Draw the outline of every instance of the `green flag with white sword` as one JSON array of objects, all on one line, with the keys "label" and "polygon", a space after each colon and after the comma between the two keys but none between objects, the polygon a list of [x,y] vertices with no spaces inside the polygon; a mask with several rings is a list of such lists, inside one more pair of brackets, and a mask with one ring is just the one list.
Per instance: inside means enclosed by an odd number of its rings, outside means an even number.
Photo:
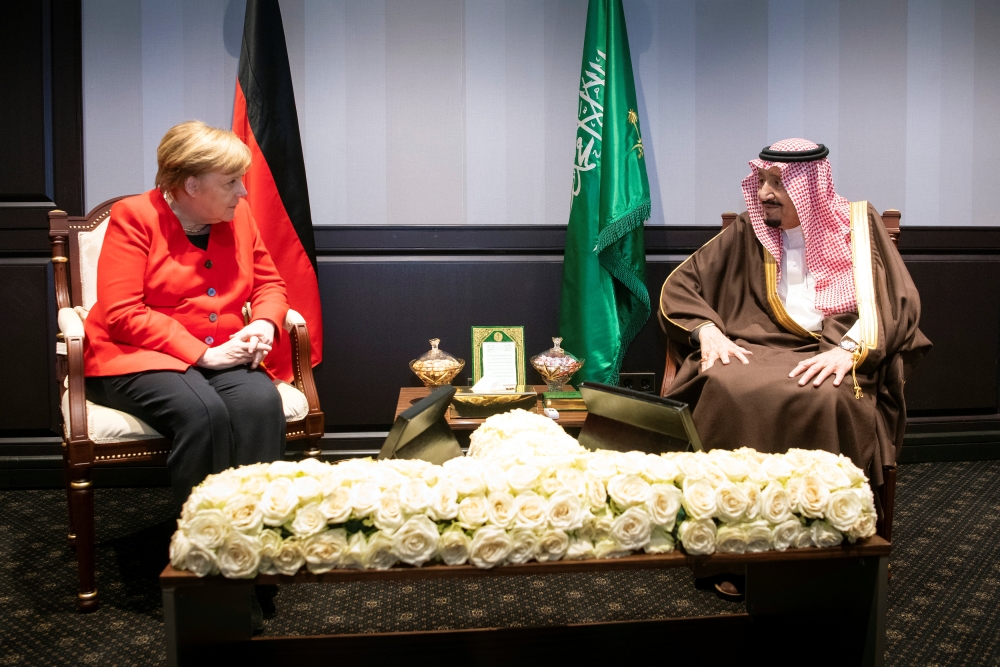
[{"label": "green flag with white sword", "polygon": [[650,198],[622,0],[590,0],[581,70],[572,203],[565,246],[559,328],[564,348],[587,361],[573,380],[617,384],[622,361],[631,342],[648,319],[651,311],[649,295],[645,285],[645,258],[643,223],[650,215]]}]

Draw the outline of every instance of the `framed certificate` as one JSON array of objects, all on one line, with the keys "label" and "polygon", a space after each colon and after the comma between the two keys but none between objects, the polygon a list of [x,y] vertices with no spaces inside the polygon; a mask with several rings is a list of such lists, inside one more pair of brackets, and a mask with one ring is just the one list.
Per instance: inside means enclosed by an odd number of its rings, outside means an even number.
[{"label": "framed certificate", "polygon": [[471,330],[473,363],[473,383],[477,382],[485,376],[490,376],[508,388],[525,384],[526,364],[524,349],[524,326],[473,326]]}]

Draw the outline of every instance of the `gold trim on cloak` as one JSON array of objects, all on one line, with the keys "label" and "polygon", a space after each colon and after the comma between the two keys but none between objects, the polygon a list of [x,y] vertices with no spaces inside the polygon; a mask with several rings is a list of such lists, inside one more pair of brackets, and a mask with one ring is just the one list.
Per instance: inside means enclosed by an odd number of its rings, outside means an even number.
[{"label": "gold trim on cloak", "polygon": [[777,264],[775,259],[768,250],[763,248],[764,258],[766,289],[769,304],[779,324],[791,333],[804,338],[820,339],[821,335],[815,332],[810,332],[798,324],[787,312],[777,292]]},{"label": "gold trim on cloak", "polygon": [[[661,315],[669,322],[675,326],[686,332],[691,333],[699,328],[708,324],[715,324],[709,320],[700,324],[693,329],[688,329],[672,319],[667,315],[663,308],[663,300],[662,293],[672,276],[692,258],[695,253],[692,253],[673,270],[665,280],[661,289],[659,308]],[[727,227],[713,237],[702,246],[699,250],[706,247],[721,236],[730,227]]]},{"label": "gold trim on cloak", "polygon": [[878,346],[878,314],[872,256],[872,249],[867,200],[850,203],[851,243],[857,308],[859,317],[859,326],[860,338],[858,348],[854,354],[853,372],[856,397],[860,399],[863,395],[856,379],[856,369],[867,357],[869,350]]}]

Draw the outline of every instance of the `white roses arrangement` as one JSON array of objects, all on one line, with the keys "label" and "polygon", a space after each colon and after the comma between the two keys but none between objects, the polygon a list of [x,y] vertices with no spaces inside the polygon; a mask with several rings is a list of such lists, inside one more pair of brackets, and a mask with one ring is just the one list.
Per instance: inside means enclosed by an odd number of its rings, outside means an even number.
[{"label": "white roses arrangement", "polygon": [[749,449],[655,455],[638,452],[587,451],[549,418],[517,410],[490,418],[472,435],[469,455],[436,466],[422,461],[355,459],[332,465],[312,459],[245,466],[209,476],[188,497],[170,547],[171,564],[201,576],[219,573],[230,578],[253,578],[257,573],[293,575],[304,566],[313,574],[339,568],[387,569],[400,562],[416,566],[435,560],[450,565],[469,563],[481,568],[521,562],[620,557],[638,551],[661,553],[673,551],[678,540],[688,554],[739,553],[814,546],[829,547],[875,534],[875,503],[865,475],[845,457],[818,451],[792,450],[783,455],[764,455]]}]

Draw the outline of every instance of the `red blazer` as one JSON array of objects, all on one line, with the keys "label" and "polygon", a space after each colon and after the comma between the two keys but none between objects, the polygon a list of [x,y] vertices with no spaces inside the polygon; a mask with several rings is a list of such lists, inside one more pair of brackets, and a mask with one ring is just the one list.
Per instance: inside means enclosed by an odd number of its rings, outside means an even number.
[{"label": "red blazer", "polygon": [[109,376],[156,370],[184,371],[198,360],[208,347],[219,345],[244,326],[242,311],[244,303],[250,300],[254,319],[266,319],[275,324],[276,334],[280,334],[288,307],[285,287],[265,246],[246,202],[241,199],[232,221],[213,224],[206,252],[192,244],[158,189],[121,200],[113,205],[98,265],[97,301],[85,320],[86,342],[84,356],[86,376]]}]

